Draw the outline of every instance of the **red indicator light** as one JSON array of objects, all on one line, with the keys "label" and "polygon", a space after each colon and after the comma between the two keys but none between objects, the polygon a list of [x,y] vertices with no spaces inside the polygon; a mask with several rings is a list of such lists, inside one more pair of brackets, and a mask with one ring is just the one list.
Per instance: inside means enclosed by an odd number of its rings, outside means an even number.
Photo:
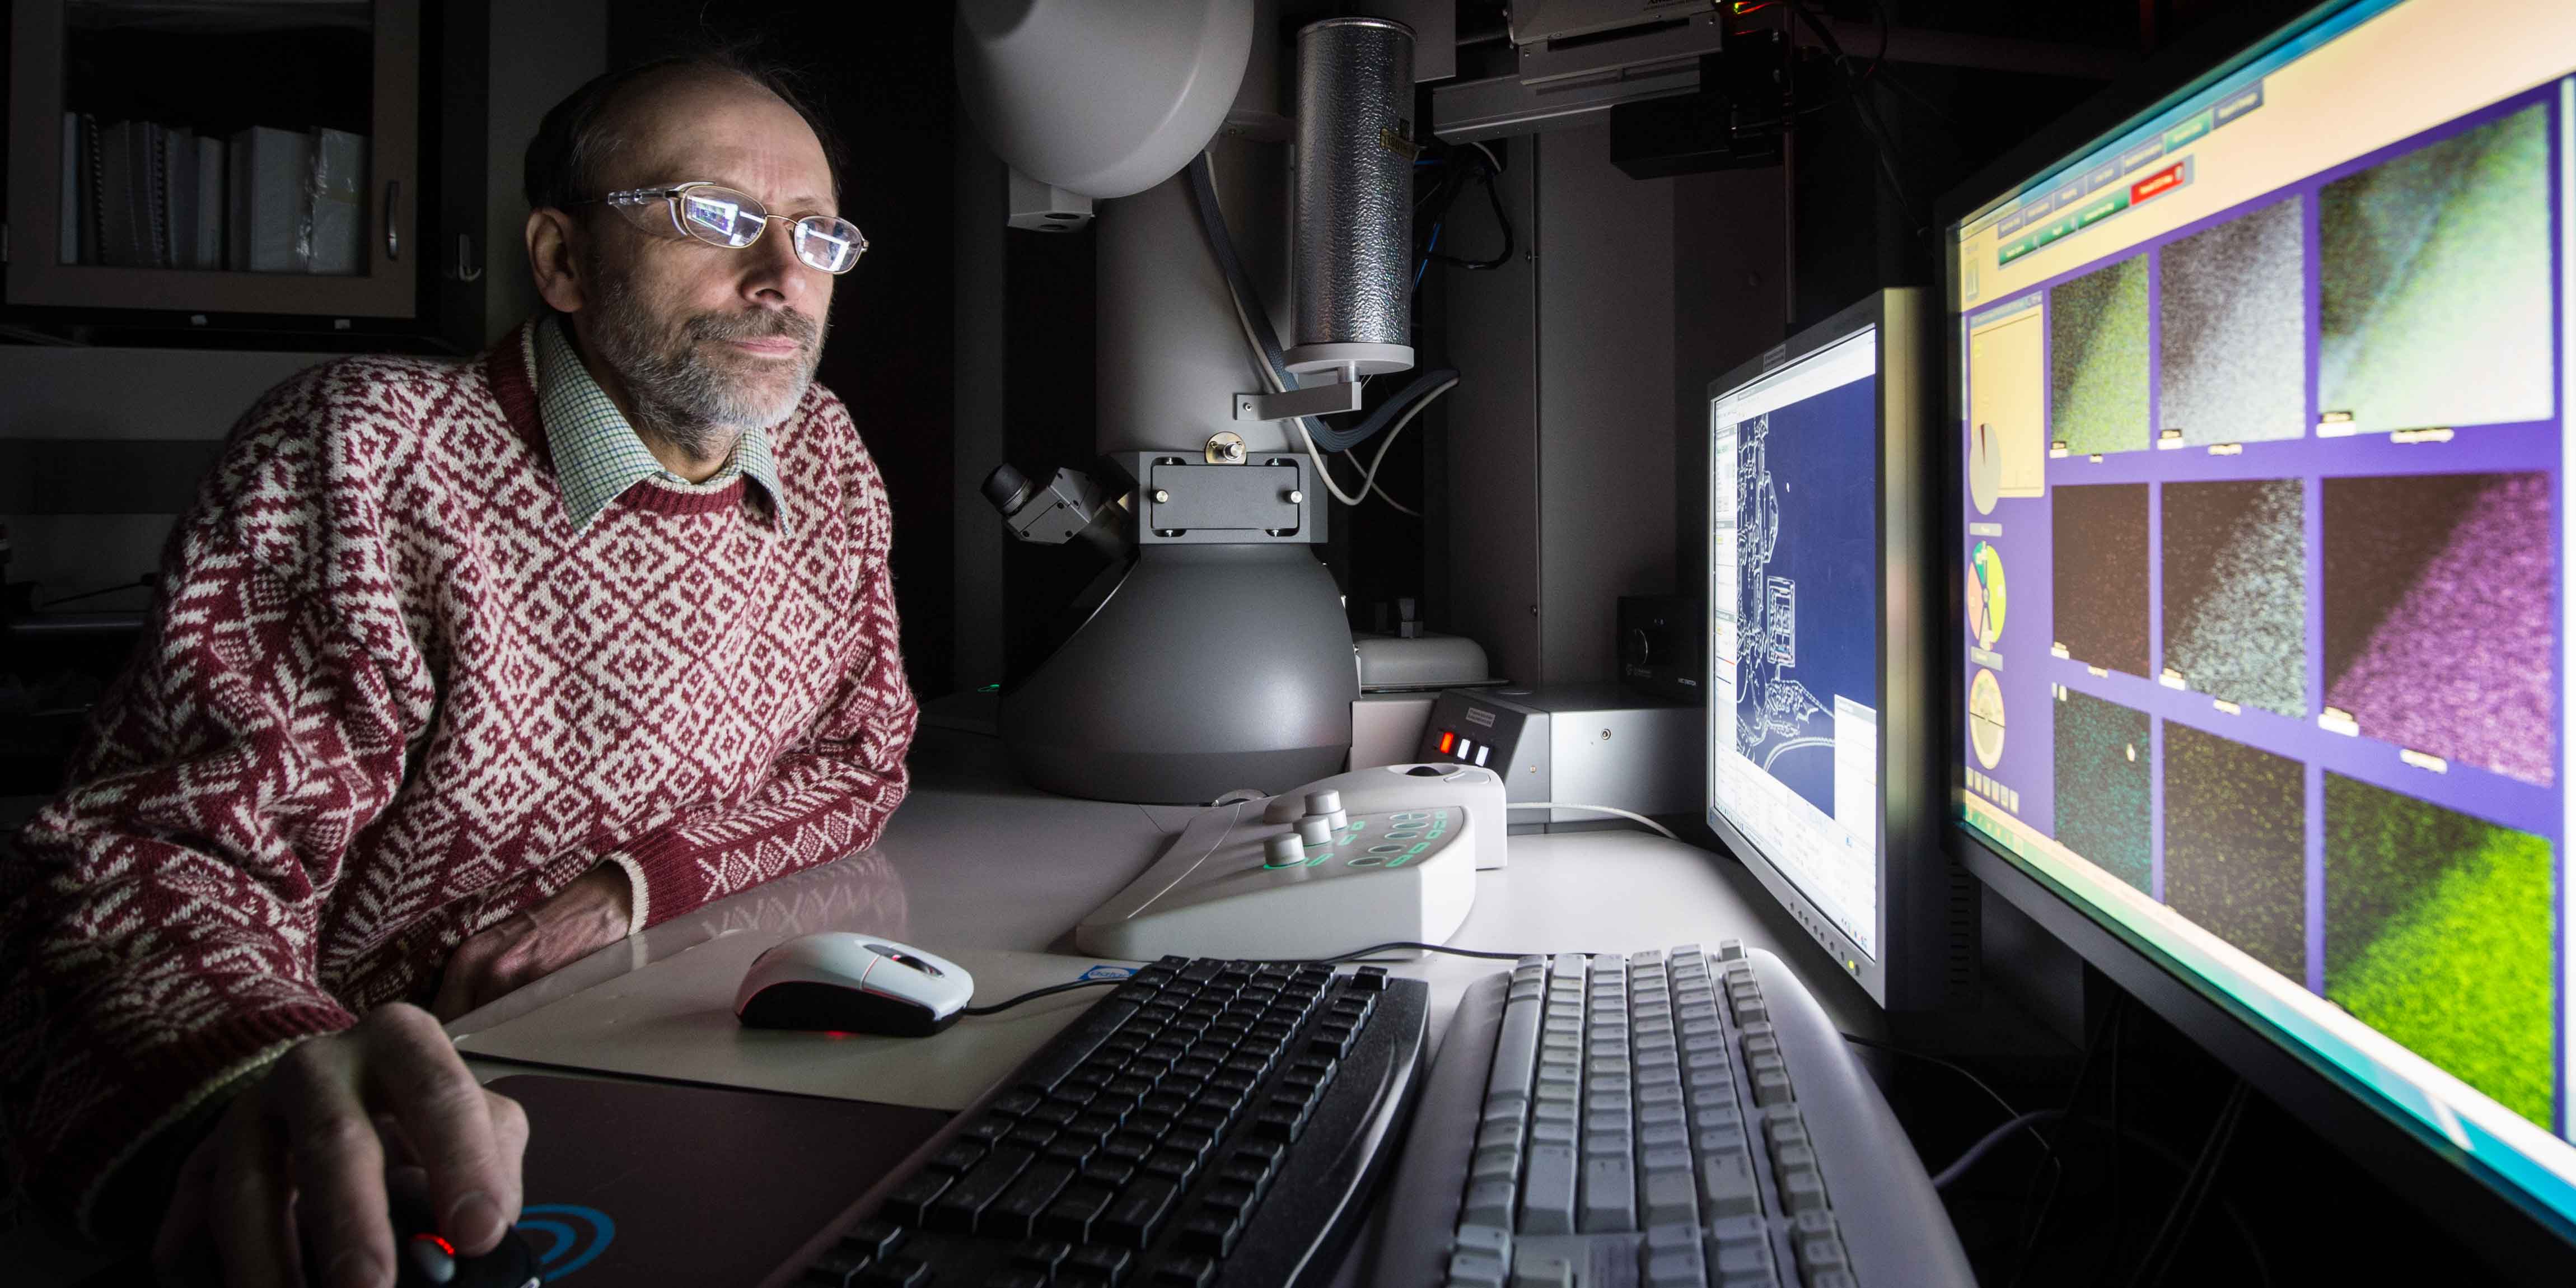
[{"label": "red indicator light", "polygon": [[452,1258],[456,1256],[455,1247],[443,1238],[433,1233],[422,1233],[413,1236],[413,1242],[427,1242],[433,1244],[443,1253]]},{"label": "red indicator light", "polygon": [[1438,750],[1440,754],[1448,754],[1452,752],[1457,742],[1455,732],[1443,731],[1441,735]]}]

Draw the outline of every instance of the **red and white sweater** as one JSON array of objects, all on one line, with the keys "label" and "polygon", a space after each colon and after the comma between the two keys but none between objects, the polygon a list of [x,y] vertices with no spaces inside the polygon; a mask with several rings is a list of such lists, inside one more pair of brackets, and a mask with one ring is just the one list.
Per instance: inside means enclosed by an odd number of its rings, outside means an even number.
[{"label": "red and white sweater", "polygon": [[101,1182],[153,1132],[297,1040],[345,1028],[380,1003],[427,999],[457,944],[613,860],[635,877],[636,928],[871,843],[903,796],[917,708],[904,676],[887,558],[891,524],[884,484],[841,402],[818,384],[772,436],[782,495],[682,491],[645,481],[578,533],[561,505],[522,343],[516,336],[474,362],[359,357],[316,367],[274,390],[244,418],[165,553],[164,598],[128,671],[104,698],[64,794],[31,822],[0,870],[0,1113],[24,1181],[89,1225]]}]

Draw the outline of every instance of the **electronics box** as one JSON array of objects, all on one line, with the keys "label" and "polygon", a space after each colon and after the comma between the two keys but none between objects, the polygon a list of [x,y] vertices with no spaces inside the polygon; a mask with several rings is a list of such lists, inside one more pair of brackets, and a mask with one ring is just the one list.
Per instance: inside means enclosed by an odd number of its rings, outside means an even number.
[{"label": "electronics box", "polygon": [[1618,600],[1618,653],[1622,681],[1641,692],[1694,704],[1704,701],[1706,618],[1698,599],[1675,596],[1624,596]]},{"label": "electronics box", "polygon": [[[1419,761],[1469,763],[1491,768],[1505,777],[1507,800],[1607,806],[1647,815],[1696,814],[1701,807],[1704,747],[1702,706],[1639,694],[1615,683],[1527,689],[1452,690],[1437,697],[1414,758]],[[1581,810],[1512,810],[1515,826],[1617,822],[1616,817]]]}]

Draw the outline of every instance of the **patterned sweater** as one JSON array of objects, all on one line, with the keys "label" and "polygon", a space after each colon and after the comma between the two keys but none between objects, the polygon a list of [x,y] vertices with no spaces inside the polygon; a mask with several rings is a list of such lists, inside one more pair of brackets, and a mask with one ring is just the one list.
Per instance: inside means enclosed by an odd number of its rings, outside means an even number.
[{"label": "patterned sweater", "polygon": [[243,419],[165,553],[165,595],[129,669],[103,699],[64,793],[31,822],[0,869],[0,1117],[20,1182],[91,1230],[101,1183],[155,1131],[300,1039],[339,1030],[389,1000],[426,1001],[457,944],[613,860],[635,879],[636,928],[870,843],[901,799],[917,710],[904,676],[887,560],[891,524],[883,482],[841,402],[817,384],[771,438],[781,495],[638,483],[584,530],[573,527],[552,472],[523,334],[471,363],[360,357],[316,367],[274,390]]}]

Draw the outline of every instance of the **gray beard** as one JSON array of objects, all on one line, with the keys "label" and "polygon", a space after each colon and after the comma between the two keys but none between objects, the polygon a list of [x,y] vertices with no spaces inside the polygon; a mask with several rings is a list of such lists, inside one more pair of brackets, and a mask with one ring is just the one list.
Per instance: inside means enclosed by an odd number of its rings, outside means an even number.
[{"label": "gray beard", "polygon": [[[638,433],[672,447],[696,461],[717,460],[729,454],[744,429],[781,422],[795,409],[811,382],[819,356],[821,326],[796,312],[695,316],[667,326],[643,305],[628,282],[612,278],[602,291],[594,311],[593,338],[601,359],[621,377],[633,406]],[[792,336],[805,346],[793,382],[769,393],[692,356],[695,341]]]}]

